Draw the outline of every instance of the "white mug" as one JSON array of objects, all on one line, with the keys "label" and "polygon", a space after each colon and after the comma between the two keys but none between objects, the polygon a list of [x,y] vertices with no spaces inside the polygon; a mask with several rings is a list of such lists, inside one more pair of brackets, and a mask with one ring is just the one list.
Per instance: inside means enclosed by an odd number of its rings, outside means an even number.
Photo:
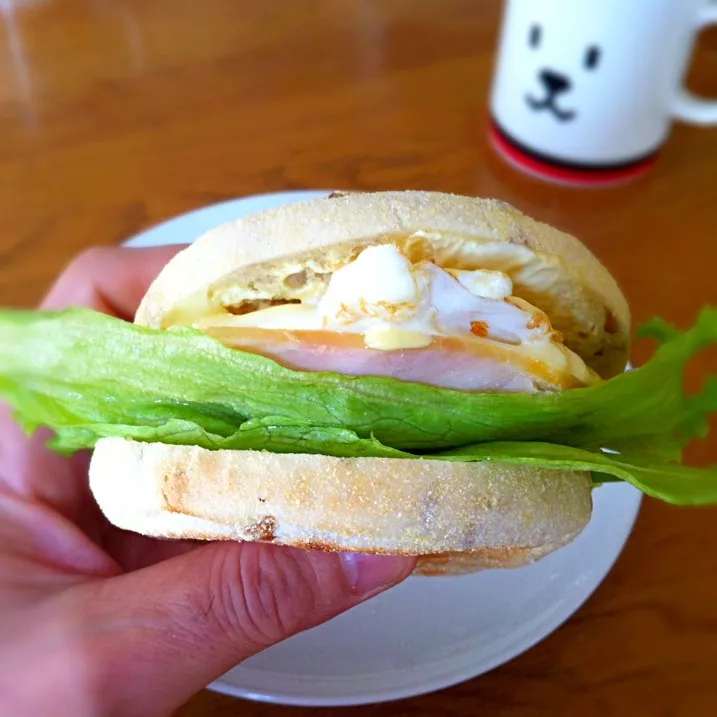
[{"label": "white mug", "polygon": [[638,175],[651,166],[668,135],[673,117],[697,124],[717,124],[717,103],[692,96],[682,85],[697,34],[702,27],[717,22],[717,0],[506,0],[491,100],[491,137],[496,148],[509,160],[525,170],[556,181],[589,184],[612,182]]}]

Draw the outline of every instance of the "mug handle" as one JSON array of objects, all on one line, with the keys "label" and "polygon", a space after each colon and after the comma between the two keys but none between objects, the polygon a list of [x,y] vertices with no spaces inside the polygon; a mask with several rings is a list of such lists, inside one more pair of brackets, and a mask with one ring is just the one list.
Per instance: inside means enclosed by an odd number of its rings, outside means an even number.
[{"label": "mug handle", "polygon": [[[717,100],[706,100],[691,93],[682,86],[678,91],[674,101],[672,112],[675,117],[689,123],[705,125],[717,124]],[[702,28],[710,25],[717,24],[717,4],[716,0],[712,0],[703,7],[697,20],[695,29],[698,33]]]}]

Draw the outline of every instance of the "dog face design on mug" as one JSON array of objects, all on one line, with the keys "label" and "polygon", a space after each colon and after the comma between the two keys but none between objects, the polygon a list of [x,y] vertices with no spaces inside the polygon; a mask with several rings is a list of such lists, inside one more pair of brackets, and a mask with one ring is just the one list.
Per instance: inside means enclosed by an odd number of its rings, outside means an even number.
[{"label": "dog face design on mug", "polygon": [[[541,128],[561,128],[564,134],[569,132],[571,125],[590,123],[592,114],[601,112],[594,99],[610,92],[612,64],[610,54],[617,52],[602,40],[594,24],[587,22],[571,8],[588,4],[580,0],[559,3],[533,0],[525,11],[509,13],[506,19],[500,51],[500,63],[504,70],[501,74],[499,91],[514,95],[510,98],[510,115],[521,117],[526,122],[538,122]],[[562,7],[562,12],[548,12],[556,4]],[[604,106],[601,113],[609,112],[609,106]],[[591,0],[590,4],[599,6],[600,2]]]},{"label": "dog face design on mug", "polygon": [[[527,92],[525,96],[525,102],[530,109],[536,112],[545,112],[559,122],[568,122],[576,119],[577,111],[576,107],[566,108],[560,105],[564,100],[570,105],[570,96],[576,84],[582,79],[566,72],[561,68],[541,63],[539,57],[539,52],[543,38],[543,28],[540,22],[535,22],[531,26],[526,39],[528,45],[533,52],[537,66],[535,74],[537,82],[540,88],[540,96],[536,98],[537,93]],[[594,72],[598,67],[602,51],[599,45],[591,43],[586,45],[583,54],[582,68],[584,72]]]},{"label": "dog face design on mug", "polygon": [[[492,93],[491,107],[495,123],[504,134],[529,150],[560,160],[590,164],[617,163],[641,155],[645,143],[654,147],[661,131],[657,124],[661,119],[659,107],[664,103],[664,78],[660,75],[663,64],[655,54],[666,42],[650,43],[642,36],[654,31],[654,24],[647,28],[651,6],[639,0],[517,0],[508,0],[502,26]],[[669,31],[659,30],[661,36]]]}]

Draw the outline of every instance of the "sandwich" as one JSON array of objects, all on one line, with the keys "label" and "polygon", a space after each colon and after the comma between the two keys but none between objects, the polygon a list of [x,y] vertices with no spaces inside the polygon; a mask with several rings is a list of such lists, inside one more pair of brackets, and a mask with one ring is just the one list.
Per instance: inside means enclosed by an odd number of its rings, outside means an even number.
[{"label": "sandwich", "polygon": [[717,339],[717,309],[704,308],[692,329],[683,332],[656,318],[639,331],[660,344],[650,362],[626,372],[631,333],[629,305],[607,268],[576,238],[529,218],[502,201],[427,192],[341,193],[267,211],[213,229],[171,260],[149,288],[132,323],[78,307],[57,312],[0,310],[0,395],[12,404],[28,432],[45,425],[53,430],[52,448],[66,454],[91,448],[90,487],[106,518],[117,527],[161,538],[263,541],[312,549],[417,555],[419,574],[456,574],[486,568],[515,567],[533,562],[571,542],[590,521],[593,492],[606,482],[625,481],[654,498],[682,505],[717,503],[717,469],[683,466],[681,458],[688,443],[707,434],[710,412],[717,410],[717,380],[710,378],[700,393],[687,396],[682,385],[685,364]]}]

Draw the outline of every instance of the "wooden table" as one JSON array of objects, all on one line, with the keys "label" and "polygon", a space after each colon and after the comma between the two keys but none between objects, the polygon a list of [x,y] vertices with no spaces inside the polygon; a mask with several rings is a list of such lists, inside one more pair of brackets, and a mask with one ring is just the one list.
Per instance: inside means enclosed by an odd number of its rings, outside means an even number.
[{"label": "wooden table", "polygon": [[[528,213],[579,234],[611,268],[632,303],[636,324],[657,313],[679,323],[691,322],[701,304],[717,300],[717,130],[677,127],[655,170],[640,182],[614,189],[579,191],[544,185],[518,175],[494,157],[485,140],[486,100],[499,17],[499,4],[486,0],[224,0],[44,1],[3,3],[0,40],[0,305],[32,305],[71,255],[92,244],[113,243],[177,213],[243,194],[291,188],[425,188],[503,197]],[[640,715],[717,715],[717,509],[680,510],[647,500],[625,552],[604,584],[567,624],[528,653],[485,676],[429,696],[351,711],[357,715]],[[206,692],[179,710],[181,717],[241,715],[309,715],[313,711],[256,705]],[[694,89],[717,96],[717,41],[705,35],[690,75]],[[693,462],[717,462],[715,442],[690,452]],[[633,354],[638,363],[649,354],[639,343]]]}]

